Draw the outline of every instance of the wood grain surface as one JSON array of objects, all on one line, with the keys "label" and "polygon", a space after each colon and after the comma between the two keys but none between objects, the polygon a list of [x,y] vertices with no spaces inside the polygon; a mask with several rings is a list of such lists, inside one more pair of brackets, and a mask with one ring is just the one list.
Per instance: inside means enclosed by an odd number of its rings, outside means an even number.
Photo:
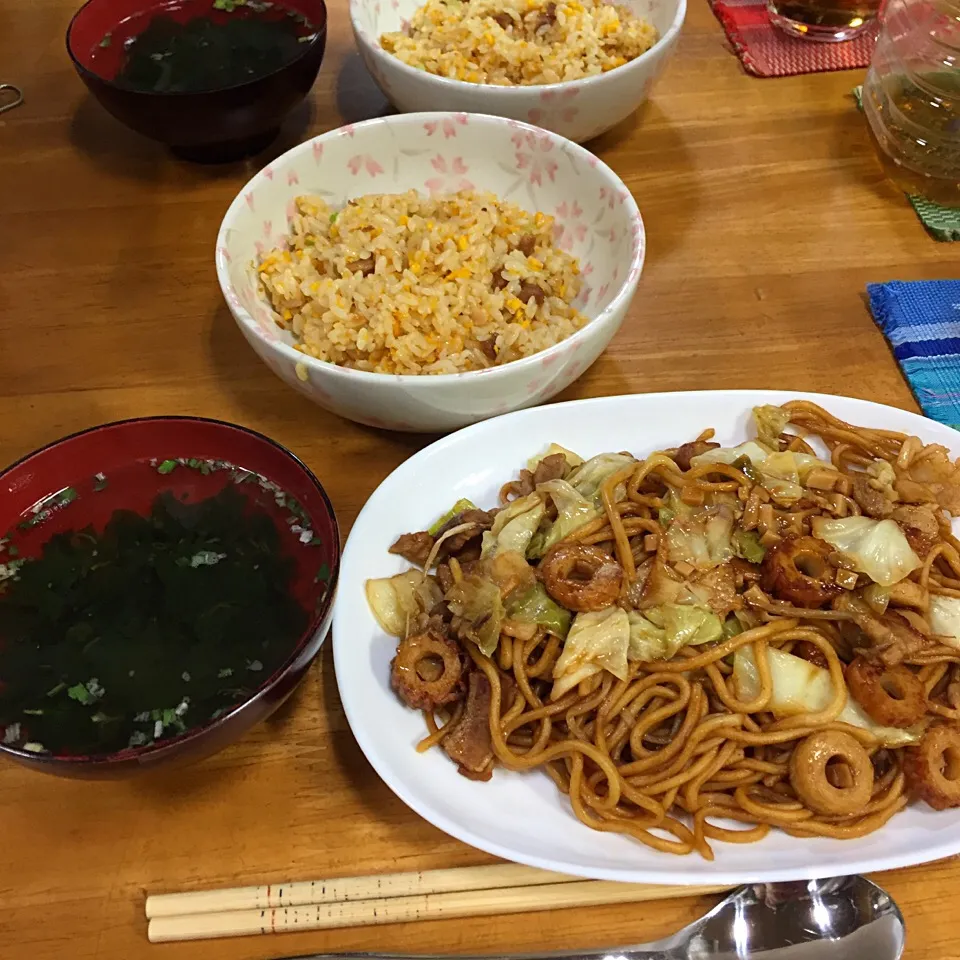
[{"label": "wood grain surface", "polygon": [[[258,160],[219,169],[185,165],[118,125],[87,96],[64,51],[63,33],[75,6],[67,0],[0,0],[0,79],[23,86],[26,104],[0,117],[0,455],[6,463],[70,431],[124,416],[175,413],[224,417],[266,432],[301,456],[325,482],[346,533],[366,497],[391,470],[431,438],[387,434],[337,419],[292,392],[265,368],[239,335],[216,285],[212,247],[222,214],[243,182],[272,156],[306,137],[389,109],[354,51],[345,0],[331,0],[328,55],[308,105],[289,121],[280,143]],[[901,194],[884,182],[850,95],[859,71],[762,81],[743,75],[705,1],[693,0],[677,56],[642,111],[591,146],[632,188],[646,221],[649,243],[647,265],[629,318],[608,351],[561,399],[644,391],[754,386],[843,393],[913,409],[913,399],[862,300],[866,282],[955,276],[960,246],[931,241]],[[145,892],[484,863],[490,858],[447,837],[414,815],[380,782],[359,751],[340,709],[328,645],[303,687],[281,713],[202,766],[117,784],[61,781],[0,764],[0,955],[6,960],[187,960],[234,960],[347,949],[489,952],[624,944],[663,936],[706,910],[709,899],[682,898],[649,905],[315,933],[196,944],[147,945],[143,915]],[[879,876],[904,910],[910,960],[960,958],[960,913],[952,903],[960,859]]]}]

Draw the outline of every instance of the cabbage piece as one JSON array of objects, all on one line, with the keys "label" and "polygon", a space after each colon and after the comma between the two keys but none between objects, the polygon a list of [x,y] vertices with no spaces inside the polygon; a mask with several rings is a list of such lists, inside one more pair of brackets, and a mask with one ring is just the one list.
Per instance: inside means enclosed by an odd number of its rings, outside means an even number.
[{"label": "cabbage piece", "polygon": [[562,480],[554,480],[540,484],[538,491],[549,494],[557,509],[557,518],[545,532],[539,532],[529,545],[528,556],[535,558],[543,556],[549,548],[579,527],[599,516],[601,512],[600,507],[580,494],[569,482]]},{"label": "cabbage piece", "polygon": [[685,584],[658,556],[654,561],[647,574],[638,606],[643,610],[667,603],[676,602],[685,590]]},{"label": "cabbage piece", "polygon": [[722,634],[722,625],[720,619],[710,611],[698,606],[675,604],[666,604],[648,610],[646,616],[634,610],[628,613],[630,633],[627,659],[646,662],[671,659],[683,646],[699,645],[719,639]]},{"label": "cabbage piece", "polygon": [[724,507],[699,510],[688,518],[676,518],[669,525],[665,534],[666,557],[673,563],[686,562],[699,569],[709,569],[729,560],[734,554],[731,538],[734,522],[732,511]]},{"label": "cabbage piece", "polygon": [[711,569],[700,573],[685,582],[684,587],[676,596],[676,601],[682,604],[692,604],[710,610],[722,619],[726,617],[735,610],[742,608],[742,599],[737,595],[735,574],[730,563],[725,563]]},{"label": "cabbage piece", "polygon": [[[778,717],[819,712],[829,705],[833,697],[833,689],[829,671],[796,656],[768,647],[766,653],[770,670],[773,693],[768,709]],[[875,723],[848,694],[846,705],[838,716],[837,721],[868,730],[886,746],[894,747],[918,742],[922,733],[919,729],[886,727]],[[734,676],[738,697],[746,702],[758,695],[760,687],[757,665],[752,646],[747,644],[737,649],[734,658]]]},{"label": "cabbage piece", "polygon": [[810,473],[815,469],[820,468],[834,473],[838,473],[837,469],[832,463],[820,459],[812,455],[799,452],[790,451],[789,455],[793,458],[800,480],[805,482]]},{"label": "cabbage piece", "polygon": [[766,550],[762,545],[758,534],[754,531],[748,531],[738,527],[733,533],[732,540],[736,556],[754,564],[762,563]]},{"label": "cabbage piece", "polygon": [[722,622],[718,616],[705,607],[689,604],[666,604],[649,610],[646,615],[653,623],[664,628],[667,642],[676,646],[677,651],[684,646],[693,646],[715,641],[722,636]]},{"label": "cabbage piece", "polygon": [[452,585],[446,594],[445,598],[452,613],[465,621],[460,633],[473,641],[486,656],[491,656],[499,643],[500,630],[505,615],[499,587],[489,579],[473,574]]},{"label": "cabbage piece", "polygon": [[433,525],[429,527],[427,532],[436,537],[444,526],[455,517],[467,510],[477,509],[475,505],[468,499],[463,498],[458,500],[450,510],[439,518]]},{"label": "cabbage piece", "polygon": [[678,648],[672,648],[666,641],[666,632],[663,627],[659,627],[638,611],[628,611],[629,632],[630,631],[627,657],[629,661],[637,661],[648,662],[668,659],[676,653]]},{"label": "cabbage piece", "polygon": [[599,503],[600,489],[606,479],[629,464],[636,462],[635,458],[626,454],[612,453],[603,453],[586,461],[568,476],[567,480],[576,491],[583,497],[588,500],[596,497]]},{"label": "cabbage piece", "polygon": [[752,414],[756,429],[758,441],[777,450],[780,436],[790,420],[790,413],[781,407],[773,405],[760,405],[753,408]]},{"label": "cabbage piece", "polygon": [[497,585],[504,599],[515,593],[520,595],[536,583],[536,571],[528,562],[524,555],[514,551],[505,550],[497,553],[482,564],[482,573]]},{"label": "cabbage piece", "polygon": [[668,526],[676,517],[676,512],[667,507],[660,507],[658,510],[658,521],[662,527]]},{"label": "cabbage piece", "polygon": [[892,465],[887,460],[874,460],[866,466],[866,473],[874,480],[885,499],[894,502],[899,499],[896,489],[896,473]]},{"label": "cabbage piece", "polygon": [[785,451],[770,455],[760,466],[763,484],[773,496],[783,501],[794,502],[803,496],[802,485],[813,470],[818,468],[837,473],[836,468],[831,464],[809,454],[791,451]]},{"label": "cabbage piece", "polygon": [[790,452],[771,453],[758,467],[761,474],[761,481],[764,487],[776,498],[782,501],[792,502],[800,499],[804,493],[800,481],[799,470],[794,454]]},{"label": "cabbage piece", "polygon": [[741,457],[746,457],[755,467],[759,467],[771,454],[773,450],[755,441],[748,441],[735,447],[729,448],[720,447],[691,458],[691,466],[696,467],[709,463],[715,463],[732,464]]},{"label": "cabbage piece", "polygon": [[696,573],[685,581],[658,557],[643,566],[637,579],[628,591],[629,601],[643,611],[666,604],[692,605],[711,610],[722,618],[743,605],[736,592],[736,582],[733,569],[728,562]]},{"label": "cabbage piece", "polygon": [[[789,451],[779,452],[771,445],[755,441],[748,441],[736,447],[712,449],[690,460],[693,467],[708,463],[736,464],[737,460],[746,461],[759,472],[761,484],[780,500],[790,502],[800,499],[803,493],[801,484],[812,470],[819,467],[836,471],[832,465],[811,455]],[[749,470],[745,472],[753,479],[753,475]]]},{"label": "cabbage piece", "polygon": [[910,546],[900,526],[893,519],[877,520],[864,516],[852,516],[831,521],[821,517],[814,518],[811,523],[814,536],[829,543],[852,562],[856,570],[865,574],[882,586],[889,586],[900,581],[920,566],[921,562]]},{"label": "cabbage piece", "polygon": [[875,583],[871,583],[864,588],[861,595],[863,600],[867,605],[872,613],[879,617],[883,615],[886,611],[890,601],[890,590]]},{"label": "cabbage piece", "polygon": [[836,467],[811,455],[790,451],[785,451],[771,454],[759,466],[762,484],[773,496],[785,501],[795,501],[801,498],[803,494],[802,484],[813,469],[819,468],[836,472]]},{"label": "cabbage piece", "polygon": [[526,556],[527,549],[539,526],[545,510],[543,499],[539,494],[535,493],[528,496],[516,499],[501,509],[497,514],[490,530],[483,532],[481,557],[485,558],[507,550],[514,551]]},{"label": "cabbage piece", "polygon": [[547,593],[542,583],[537,581],[532,587],[509,600],[506,606],[506,611],[509,618],[517,621],[537,624],[549,633],[553,634],[562,639],[566,637],[570,628],[571,615],[569,611],[555,602]]},{"label": "cabbage piece", "polygon": [[402,639],[406,634],[409,618],[430,610],[443,599],[443,594],[433,578],[425,576],[421,571],[413,569],[389,578],[372,579],[366,580],[365,591],[370,608],[381,627],[388,633]]},{"label": "cabbage piece", "polygon": [[577,467],[584,463],[583,459],[575,453],[556,443],[551,443],[544,453],[529,459],[527,463],[527,468],[531,473],[535,472],[536,468],[542,460],[549,456],[557,454],[563,454],[570,468],[572,469]]},{"label": "cabbage piece", "polygon": [[724,620],[722,627],[722,639],[726,640],[738,635],[743,632],[743,626],[735,616],[731,615]]},{"label": "cabbage piece", "polygon": [[694,515],[695,508],[681,500],[675,489],[669,488],[665,500],[665,506],[658,508],[658,520],[661,526],[665,528],[676,519],[688,518]]},{"label": "cabbage piece", "polygon": [[627,612],[618,607],[610,607],[604,610],[577,614],[571,626],[561,653],[553,669],[554,684],[551,693],[551,699],[555,700],[584,680],[605,669],[623,681],[627,676],[627,655],[630,639],[630,626]]},{"label": "cabbage piece", "polygon": [[945,644],[960,650],[960,598],[932,595],[929,602],[928,618],[932,631]]}]

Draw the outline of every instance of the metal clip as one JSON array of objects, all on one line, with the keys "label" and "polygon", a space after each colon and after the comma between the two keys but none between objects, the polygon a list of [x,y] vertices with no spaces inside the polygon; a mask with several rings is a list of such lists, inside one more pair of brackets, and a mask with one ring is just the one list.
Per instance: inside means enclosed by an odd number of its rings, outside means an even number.
[{"label": "metal clip", "polygon": [[24,99],[23,92],[15,85],[8,83],[0,83],[0,99],[6,91],[10,91],[14,94],[14,98],[11,102],[0,103],[0,114],[1,114],[13,109],[23,103]]}]

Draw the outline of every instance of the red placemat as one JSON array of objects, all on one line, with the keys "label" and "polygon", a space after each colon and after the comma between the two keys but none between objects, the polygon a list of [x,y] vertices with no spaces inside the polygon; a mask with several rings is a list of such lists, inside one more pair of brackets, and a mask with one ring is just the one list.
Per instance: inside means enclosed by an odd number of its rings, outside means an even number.
[{"label": "red placemat", "polygon": [[709,0],[713,11],[721,23],[736,53],[747,72],[760,77],[777,77],[808,73],[868,67],[875,40],[874,31],[868,31],[849,41],[837,43],[827,43],[789,37],[771,25],[764,0]]}]

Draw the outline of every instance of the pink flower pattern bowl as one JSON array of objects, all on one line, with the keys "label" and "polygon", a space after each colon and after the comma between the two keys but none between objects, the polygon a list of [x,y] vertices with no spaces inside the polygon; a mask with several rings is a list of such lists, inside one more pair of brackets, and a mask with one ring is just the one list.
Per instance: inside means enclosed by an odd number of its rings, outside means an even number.
[{"label": "pink flower pattern bowl", "polygon": [[655,81],[662,73],[674,51],[685,16],[687,0],[617,0],[656,26],[660,39],[650,50],[627,64],[599,76],[550,85],[509,87],[477,84],[434,76],[404,63],[381,48],[378,38],[384,33],[401,29],[425,0],[350,0],[350,14],[357,45],[365,64],[385,95],[401,112],[422,110],[483,113],[533,123],[581,144],[599,135],[636,111],[647,98]]},{"label": "pink flower pattern bowl", "polygon": [[[217,240],[216,267],[222,291],[244,337],[273,372],[321,406],[344,417],[376,427],[419,432],[444,431],[546,401],[579,377],[600,355],[619,328],[635,294],[645,255],[645,232],[640,213],[629,190],[610,168],[578,145],[542,129],[502,118],[467,114],[427,113],[392,116],[340,128],[293,148],[260,172],[241,190],[224,217]],[[402,192],[412,188],[425,193],[477,188],[554,217],[557,242],[579,259],[585,283],[576,305],[591,320],[573,336],[538,354],[487,370],[438,376],[402,376],[361,372],[317,360],[295,350],[289,334],[281,330],[260,291],[252,265],[259,252],[281,243],[295,196],[316,193],[337,207],[363,194]]]}]

